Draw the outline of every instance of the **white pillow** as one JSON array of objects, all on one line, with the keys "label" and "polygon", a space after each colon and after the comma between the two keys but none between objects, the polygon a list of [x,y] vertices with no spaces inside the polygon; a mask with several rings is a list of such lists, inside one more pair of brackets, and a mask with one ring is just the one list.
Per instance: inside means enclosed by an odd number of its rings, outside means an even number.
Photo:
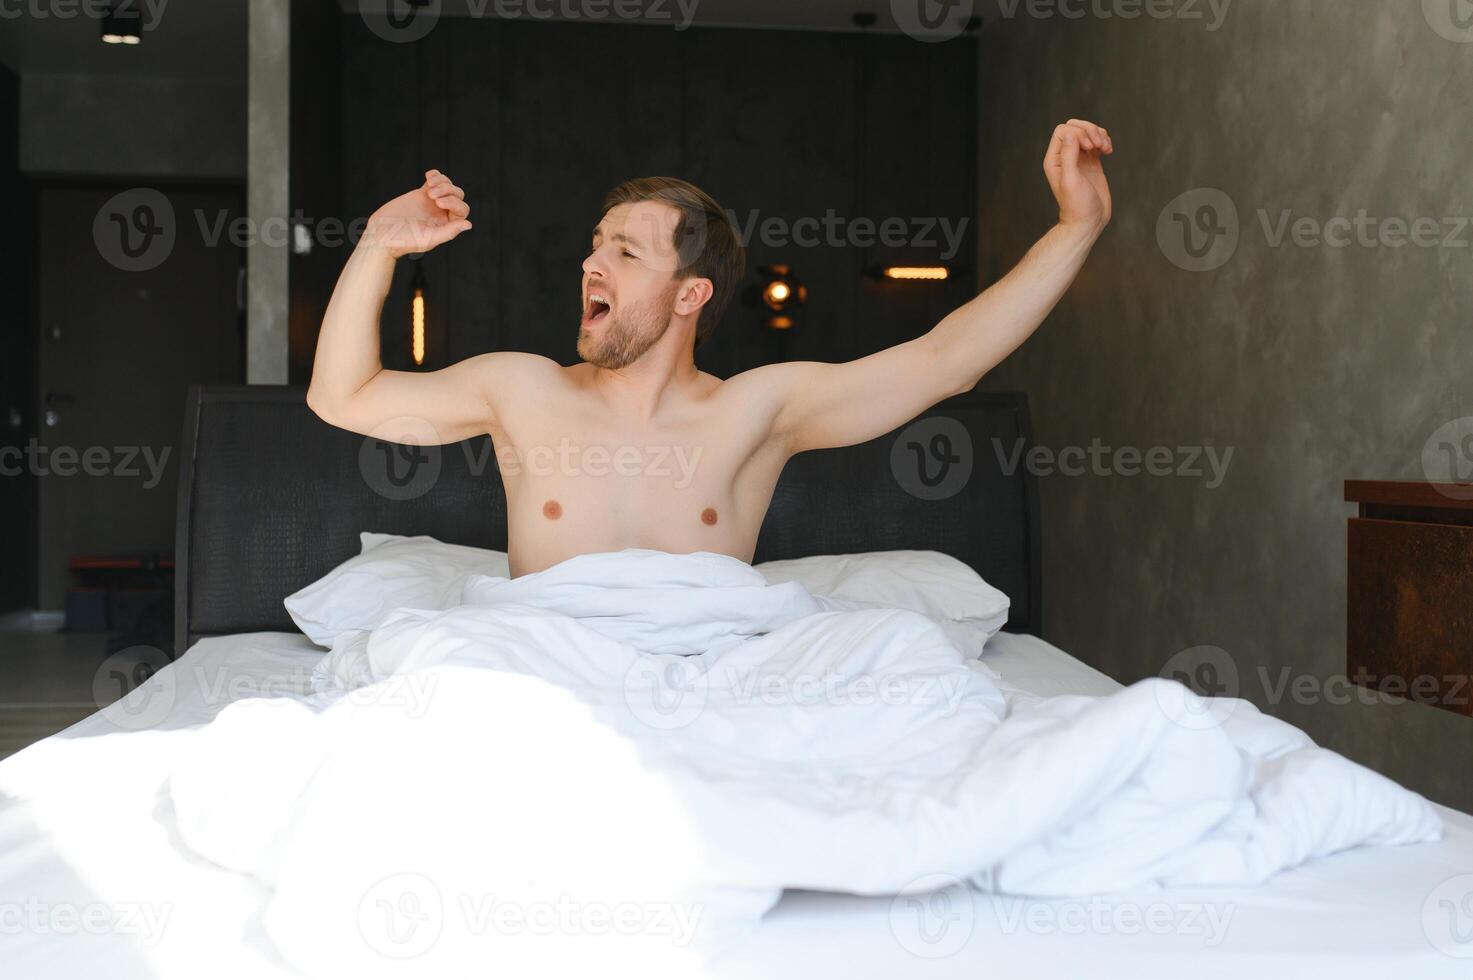
[{"label": "white pillow", "polygon": [[898,550],[841,555],[817,556],[760,563],[754,566],[771,585],[798,580],[812,594],[838,600],[842,605],[876,608],[898,608],[917,612],[939,622],[965,623],[982,630],[990,637],[1007,623],[1010,601],[1007,595],[989,584],[969,566],[954,557],[935,551]]},{"label": "white pillow", "polygon": [[[507,553],[444,543],[430,537],[361,532],[361,553],[286,599],[284,604],[298,628],[318,646],[329,647],[345,631],[375,629],[394,608],[448,609],[461,603],[463,589],[473,575],[510,578]],[[961,561],[939,552],[899,550],[804,558],[761,563],[754,566],[771,585],[797,580],[813,595],[834,600],[832,608],[899,608],[917,612],[943,624],[964,623],[970,633],[981,633],[983,642],[1006,624],[1010,600]]]},{"label": "white pillow", "polygon": [[360,554],[340,564],[328,574],[285,599],[284,605],[299,629],[317,645],[330,647],[336,637],[348,630],[370,630],[377,627],[391,610],[400,607],[441,610],[460,604],[462,588],[473,574],[510,578],[507,553],[444,543],[428,536],[405,536],[362,532]]}]

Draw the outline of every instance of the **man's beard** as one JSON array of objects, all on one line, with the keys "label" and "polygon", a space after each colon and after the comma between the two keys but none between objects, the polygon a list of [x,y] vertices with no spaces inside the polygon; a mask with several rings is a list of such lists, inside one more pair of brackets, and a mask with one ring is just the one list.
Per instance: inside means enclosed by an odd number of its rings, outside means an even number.
[{"label": "man's beard", "polygon": [[616,370],[621,369],[636,361],[663,337],[670,323],[676,289],[674,284],[659,296],[643,304],[621,309],[617,314],[610,312],[608,321],[596,338],[591,332],[581,331],[577,344],[578,355],[585,361],[603,369]]}]

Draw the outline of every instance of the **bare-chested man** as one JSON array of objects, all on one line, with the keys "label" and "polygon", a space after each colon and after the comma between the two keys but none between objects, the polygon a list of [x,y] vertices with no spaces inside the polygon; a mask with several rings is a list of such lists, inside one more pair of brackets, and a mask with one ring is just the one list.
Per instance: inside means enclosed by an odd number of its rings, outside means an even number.
[{"label": "bare-chested man", "polygon": [[307,401],[314,412],[330,424],[359,433],[387,436],[396,420],[413,419],[393,439],[444,445],[489,432],[496,450],[508,504],[510,574],[534,573],[578,554],[644,547],[674,553],[712,551],[749,561],[777,480],[789,456],[808,450],[857,444],[887,433],[949,396],[967,391],[1033,333],[1064,294],[1111,215],[1111,201],[1100,158],[1114,151],[1109,133],[1091,122],[1072,120],[1056,128],[1044,159],[1045,173],[1059,207],[1059,221],[1011,273],[918,338],[848,363],[786,362],[761,366],[723,380],[695,368],[693,346],[713,329],[743,275],[745,255],[728,218],[708,195],[684,182],[662,177],[630,181],[611,192],[582,267],[583,314],[576,347],[583,362],[569,367],[530,353],[491,352],[428,373],[383,370],[379,350],[379,317],[397,257],[442,245],[471,228],[463,191],[437,170],[428,171],[424,185],[389,202],[375,212],[341,276],[324,317]]}]

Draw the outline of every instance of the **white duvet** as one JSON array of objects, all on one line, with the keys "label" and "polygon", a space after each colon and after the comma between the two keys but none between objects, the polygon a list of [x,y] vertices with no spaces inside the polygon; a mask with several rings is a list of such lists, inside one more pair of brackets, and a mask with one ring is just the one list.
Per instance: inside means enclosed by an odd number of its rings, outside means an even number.
[{"label": "white duvet", "polygon": [[1171,680],[1146,680],[1113,696],[1040,698],[1017,691],[953,646],[940,625],[912,611],[842,609],[793,582],[771,586],[749,565],[726,556],[630,550],[581,556],[521,579],[475,578],[452,610],[397,610],[375,631],[343,634],[320,665],[318,703],[256,698],[227,706],[193,743],[169,782],[182,843],[207,859],[260,880],[272,890],[261,924],[284,958],[309,976],[565,976],[578,969],[614,976],[698,976],[713,953],[740,939],[786,887],[881,895],[938,890],[962,879],[990,891],[1032,895],[1091,895],[1151,885],[1253,885],[1304,861],[1350,847],[1437,840],[1441,821],[1428,802],[1240,702],[1206,701]]}]

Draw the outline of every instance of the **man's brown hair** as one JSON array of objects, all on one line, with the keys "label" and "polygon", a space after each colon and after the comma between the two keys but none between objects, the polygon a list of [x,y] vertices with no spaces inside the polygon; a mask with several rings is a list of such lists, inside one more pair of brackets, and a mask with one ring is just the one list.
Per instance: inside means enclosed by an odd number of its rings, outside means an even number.
[{"label": "man's brown hair", "polygon": [[698,277],[707,278],[713,283],[713,295],[698,314],[695,339],[696,346],[708,338],[734,295],[745,272],[745,251],[728,216],[708,194],[689,182],[672,177],[646,177],[628,180],[609,191],[604,200],[604,213],[619,205],[650,201],[667,204],[679,210],[680,216],[673,232],[673,242],[679,264],[672,278]]}]

